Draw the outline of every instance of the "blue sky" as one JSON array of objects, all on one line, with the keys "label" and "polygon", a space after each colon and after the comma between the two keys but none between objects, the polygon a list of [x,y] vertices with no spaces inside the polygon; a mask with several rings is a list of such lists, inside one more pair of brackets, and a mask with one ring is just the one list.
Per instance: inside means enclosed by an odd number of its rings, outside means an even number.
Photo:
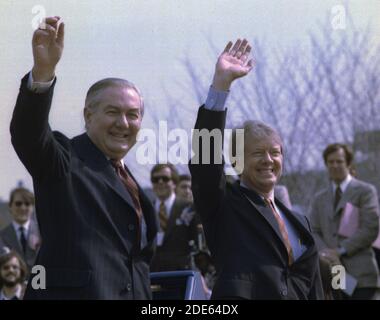
[{"label": "blue sky", "polygon": [[[142,90],[146,103],[146,115],[143,124],[145,128],[155,127],[150,121],[149,110],[162,110],[162,119],[169,115],[163,88],[175,93],[178,83],[184,81],[186,76],[181,64],[181,58],[188,56],[194,64],[199,64],[205,68],[205,77],[211,79],[216,57],[212,56],[206,37],[210,37],[217,48],[223,49],[227,41],[246,36],[249,40],[264,39],[269,46],[277,47],[297,44],[306,45],[308,31],[315,29],[318,21],[327,24],[333,7],[347,2],[331,0],[207,0],[169,0],[77,1],[69,0],[29,1],[0,0],[0,7],[0,71],[0,93],[3,113],[0,122],[0,198],[7,199],[9,191],[20,179],[31,188],[31,179],[23,167],[10,144],[9,124],[21,77],[32,68],[31,39],[32,35],[33,7],[40,5],[45,9],[47,15],[60,15],[66,23],[65,50],[57,71],[58,80],[50,120],[53,129],[61,131],[71,137],[83,132],[82,108],[86,91],[91,84],[97,80],[109,76],[123,77],[135,83]],[[350,0],[348,4],[357,29],[364,28],[370,21],[376,42],[380,43],[380,0]],[[137,178],[143,185],[148,186],[149,168],[135,168]],[[194,96],[178,96],[190,105],[194,105],[194,120],[198,102]],[[133,164],[133,153],[127,159]]]}]

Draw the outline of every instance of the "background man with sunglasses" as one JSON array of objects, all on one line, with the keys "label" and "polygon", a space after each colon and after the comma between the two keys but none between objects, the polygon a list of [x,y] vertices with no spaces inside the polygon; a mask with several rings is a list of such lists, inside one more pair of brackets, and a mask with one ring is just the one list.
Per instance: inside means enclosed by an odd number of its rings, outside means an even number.
[{"label": "background man with sunglasses", "polygon": [[32,192],[24,188],[16,188],[10,192],[9,209],[13,221],[0,232],[0,247],[5,246],[16,251],[26,263],[30,271],[35,261],[40,243],[40,237],[37,225],[35,221],[32,218],[34,207],[34,196]]},{"label": "background man with sunglasses", "polygon": [[200,222],[191,205],[191,203],[176,196],[175,189],[179,179],[178,173],[173,164],[158,164],[153,167],[151,171],[151,181],[156,199],[154,199],[154,208],[160,223],[160,229],[157,236],[157,250],[152,262],[151,267],[151,272],[165,271],[182,270],[191,268],[191,259],[190,255],[192,248],[191,241],[197,241],[199,231],[198,226]]}]

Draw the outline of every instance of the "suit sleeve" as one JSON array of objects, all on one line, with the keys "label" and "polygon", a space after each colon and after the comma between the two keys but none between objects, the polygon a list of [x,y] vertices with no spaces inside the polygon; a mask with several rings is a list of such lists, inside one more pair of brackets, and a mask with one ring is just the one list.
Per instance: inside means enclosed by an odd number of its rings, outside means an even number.
[{"label": "suit sleeve", "polygon": [[347,251],[348,256],[355,254],[357,251],[371,247],[372,243],[376,240],[378,234],[379,228],[379,209],[378,198],[376,190],[373,186],[367,186],[362,189],[359,202],[359,228],[352,237],[345,239],[340,243]]},{"label": "suit sleeve", "polygon": [[[204,228],[207,229],[208,239],[209,242],[214,234],[214,229],[210,227],[215,225],[215,221],[217,218],[225,191],[226,183],[224,172],[224,162],[222,158],[223,148],[223,133],[225,125],[226,111],[216,111],[206,110],[203,106],[199,109],[194,131],[192,144],[194,155],[190,162],[189,167],[192,177],[192,189],[196,211],[200,214]],[[209,138],[212,134],[216,138]]]},{"label": "suit sleeve", "polygon": [[51,130],[48,121],[55,83],[44,93],[37,93],[33,92],[27,88],[28,74],[22,79],[19,93],[10,126],[11,140],[14,148],[18,156],[28,171],[34,179],[39,180],[46,178],[55,178],[63,175],[68,166],[68,151],[64,148],[65,136],[57,134],[57,139]]},{"label": "suit sleeve", "polygon": [[323,237],[322,230],[320,222],[322,217],[321,218],[321,214],[323,214],[320,210],[318,205],[319,201],[318,198],[313,201],[311,209],[310,218],[312,233],[314,237],[318,250],[321,250],[328,247],[326,243],[324,242]]}]

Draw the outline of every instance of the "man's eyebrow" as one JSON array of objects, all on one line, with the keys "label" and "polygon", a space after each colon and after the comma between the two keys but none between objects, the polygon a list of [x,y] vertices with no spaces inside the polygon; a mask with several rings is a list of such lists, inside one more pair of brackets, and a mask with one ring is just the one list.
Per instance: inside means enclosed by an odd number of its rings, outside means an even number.
[{"label": "man's eyebrow", "polygon": [[[108,109],[122,109],[122,107],[118,105],[106,105],[105,108]],[[140,107],[138,106],[134,106],[130,107],[127,111],[127,112],[136,111],[140,110]]]},{"label": "man's eyebrow", "polygon": [[114,105],[108,105],[110,104],[106,105],[105,109],[106,108],[111,109],[112,108],[116,109],[120,109],[120,106]]}]

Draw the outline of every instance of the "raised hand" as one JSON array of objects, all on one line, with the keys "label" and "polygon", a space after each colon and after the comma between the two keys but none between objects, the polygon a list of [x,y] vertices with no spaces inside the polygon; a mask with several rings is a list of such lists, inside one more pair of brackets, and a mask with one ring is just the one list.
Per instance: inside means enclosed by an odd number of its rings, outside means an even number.
[{"label": "raised hand", "polygon": [[55,74],[55,68],[61,57],[64,45],[64,22],[60,23],[60,17],[48,17],[45,21],[45,28],[43,29],[39,28],[34,32],[32,42],[34,64],[32,72],[34,80],[38,82],[51,81]]},{"label": "raised hand", "polygon": [[234,44],[230,41],[225,48],[223,52],[219,57],[215,68],[215,72],[213,82],[213,87],[218,90],[222,90],[225,91],[229,90],[230,86],[235,79],[242,77],[246,75],[250,72],[253,67],[253,59],[248,60],[249,55],[251,50],[251,47],[245,38],[242,42],[239,38]]}]

